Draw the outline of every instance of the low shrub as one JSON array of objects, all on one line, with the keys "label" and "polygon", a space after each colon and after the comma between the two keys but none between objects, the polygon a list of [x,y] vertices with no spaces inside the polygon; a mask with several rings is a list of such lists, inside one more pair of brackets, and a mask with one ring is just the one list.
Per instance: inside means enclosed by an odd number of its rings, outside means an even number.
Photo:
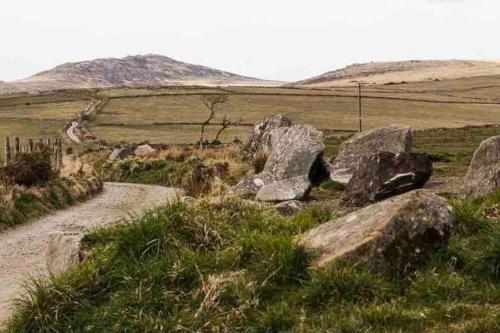
[{"label": "low shrub", "polygon": [[189,196],[197,197],[201,195],[210,193],[213,188],[226,188],[235,184],[248,172],[249,167],[236,159],[237,150],[228,147],[217,149],[189,150],[185,148],[178,148],[174,147],[158,152],[156,157],[140,158],[131,158],[115,161],[108,161],[103,158],[87,156],[86,159],[105,181],[125,182],[158,185],[172,187],[182,187]]},{"label": "low shrub", "polygon": [[60,177],[52,179],[41,186],[28,187],[16,185],[0,186],[0,226],[9,227],[26,222],[30,219],[41,216],[53,210],[61,209],[75,202],[84,200],[101,190],[103,185],[100,179],[92,175],[84,174],[80,175],[73,175],[66,177]]},{"label": "low shrub", "polygon": [[16,185],[31,186],[42,185],[54,178],[56,174],[53,170],[51,162],[51,156],[49,150],[44,150],[40,152],[26,153],[21,153],[15,156],[14,158],[7,166],[0,168],[0,182],[10,185]]}]

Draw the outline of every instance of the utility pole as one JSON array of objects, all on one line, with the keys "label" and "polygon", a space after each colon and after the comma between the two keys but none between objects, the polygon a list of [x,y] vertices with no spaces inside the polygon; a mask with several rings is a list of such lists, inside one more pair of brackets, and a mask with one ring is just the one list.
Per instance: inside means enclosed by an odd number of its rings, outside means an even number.
[{"label": "utility pole", "polygon": [[362,130],[362,97],[361,90],[362,84],[360,83],[358,83],[358,107],[359,115],[358,113],[359,123],[359,132],[363,131]]}]

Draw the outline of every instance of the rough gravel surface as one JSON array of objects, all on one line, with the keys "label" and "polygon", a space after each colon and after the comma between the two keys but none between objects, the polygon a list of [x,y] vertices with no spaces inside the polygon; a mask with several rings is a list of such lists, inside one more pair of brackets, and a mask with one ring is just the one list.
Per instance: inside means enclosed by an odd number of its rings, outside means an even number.
[{"label": "rough gravel surface", "polygon": [[12,310],[12,301],[23,293],[23,283],[32,277],[41,277],[48,275],[45,258],[48,244],[48,235],[55,231],[83,232],[111,224],[134,213],[165,203],[177,197],[176,189],[148,185],[115,183],[105,183],[102,193],[90,200],[36,220],[0,234],[0,329],[8,318]]}]

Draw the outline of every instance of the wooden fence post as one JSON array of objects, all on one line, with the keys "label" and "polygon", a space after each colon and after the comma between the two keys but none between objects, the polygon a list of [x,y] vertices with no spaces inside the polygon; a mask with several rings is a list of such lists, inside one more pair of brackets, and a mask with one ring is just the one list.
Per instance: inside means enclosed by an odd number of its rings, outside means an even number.
[{"label": "wooden fence post", "polygon": [[[3,165],[6,166],[12,161],[13,156],[17,156],[21,153],[32,153],[36,151],[41,151],[44,146],[44,139],[39,139],[39,143],[35,143],[34,139],[28,139],[28,144],[22,144],[19,137],[14,137],[14,147],[11,147],[10,137],[6,136],[4,139],[4,145],[3,154],[4,156]],[[57,138],[51,139],[49,138],[46,140],[48,148],[51,153],[51,159],[55,169],[61,169],[63,165],[63,149],[62,140]]]},{"label": "wooden fence post", "polygon": [[20,151],[20,141],[19,137],[15,137],[15,154],[16,156],[19,155]]},{"label": "wooden fence post", "polygon": [[58,163],[59,169],[61,169],[63,165],[63,156],[62,143],[62,139],[58,139]]},{"label": "wooden fence post", "polygon": [[10,160],[11,156],[10,142],[10,138],[7,136],[5,137],[4,148],[4,166],[7,166]]}]

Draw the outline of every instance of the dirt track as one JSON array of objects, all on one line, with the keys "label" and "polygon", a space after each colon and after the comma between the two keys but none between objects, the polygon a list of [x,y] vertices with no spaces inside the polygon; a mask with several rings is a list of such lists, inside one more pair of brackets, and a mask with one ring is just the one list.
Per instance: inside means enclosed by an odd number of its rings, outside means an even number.
[{"label": "dirt track", "polygon": [[136,184],[106,183],[103,192],[93,199],[26,224],[4,233],[0,234],[0,330],[12,309],[11,302],[22,293],[22,283],[31,277],[39,277],[47,274],[45,257],[47,249],[47,239],[49,234],[56,231],[84,231],[112,223],[133,213],[164,203],[176,197],[176,190],[169,188]]}]

